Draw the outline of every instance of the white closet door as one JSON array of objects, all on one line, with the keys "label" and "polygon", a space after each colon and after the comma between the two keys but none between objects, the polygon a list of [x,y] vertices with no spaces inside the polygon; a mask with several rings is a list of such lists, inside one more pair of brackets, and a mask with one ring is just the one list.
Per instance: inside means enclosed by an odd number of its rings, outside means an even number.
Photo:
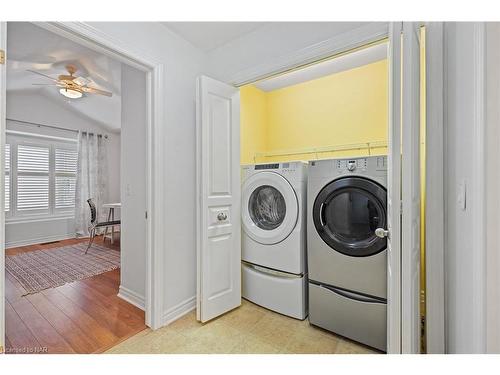
[{"label": "white closet door", "polygon": [[207,77],[203,76],[197,80],[197,231],[197,319],[205,322],[241,305],[241,219],[240,208],[241,204],[240,167],[240,126],[239,122],[240,110],[239,89]]},{"label": "white closet door", "polygon": [[388,192],[387,196],[388,214],[388,259],[387,276],[388,284],[387,349],[387,353],[401,353],[401,347],[401,70],[402,46],[401,42],[402,24],[396,22],[390,24],[389,41],[389,119],[390,123],[389,127],[388,184]]},{"label": "white closet door", "polygon": [[[4,169],[5,147],[5,141],[6,101],[6,60],[4,63],[0,63],[0,156],[0,229],[0,312],[0,348],[5,348],[5,294],[4,271],[5,273],[4,256],[5,250],[4,246],[5,242],[4,199],[4,195],[5,173]],[[0,22],[0,51],[6,51],[6,38],[7,26],[6,22]]]},{"label": "white closet door", "polygon": [[419,121],[420,101],[419,95],[420,81],[419,60],[420,56],[418,31],[420,27],[415,23],[391,23],[389,59],[390,63],[390,100],[389,157],[388,182],[389,186],[388,199],[388,229],[389,233],[388,248],[388,353],[419,353],[420,343],[419,279],[420,265],[420,202],[419,135],[420,125]]},{"label": "white closet door", "polygon": [[402,257],[401,261],[402,271],[402,353],[420,353],[420,312],[419,305],[420,283],[420,150],[420,46],[419,38],[420,32],[420,24],[405,21],[403,25],[403,102],[402,145],[402,202],[403,206],[402,217]]}]

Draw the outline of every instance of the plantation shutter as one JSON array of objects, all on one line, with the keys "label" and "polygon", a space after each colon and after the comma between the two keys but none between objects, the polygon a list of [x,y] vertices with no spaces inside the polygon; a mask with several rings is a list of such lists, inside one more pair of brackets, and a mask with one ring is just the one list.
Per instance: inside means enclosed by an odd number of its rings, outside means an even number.
[{"label": "plantation shutter", "polygon": [[77,165],[77,151],[63,148],[55,148],[55,209],[62,210],[73,209],[75,206],[75,194]]},{"label": "plantation shutter", "polygon": [[49,207],[49,157],[50,151],[49,147],[25,145],[19,144],[17,150],[17,211],[48,211]]},{"label": "plantation shutter", "polygon": [[8,220],[38,218],[54,216],[68,216],[74,213],[77,167],[77,146],[75,141],[35,135],[28,135],[8,134],[5,151],[5,210]]}]

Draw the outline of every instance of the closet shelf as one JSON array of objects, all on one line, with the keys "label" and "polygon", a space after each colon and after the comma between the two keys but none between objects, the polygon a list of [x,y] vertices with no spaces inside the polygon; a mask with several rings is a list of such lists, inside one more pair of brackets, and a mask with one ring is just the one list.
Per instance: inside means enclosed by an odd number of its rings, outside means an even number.
[{"label": "closet shelf", "polygon": [[284,150],[272,152],[254,153],[254,160],[258,158],[265,158],[281,156],[291,156],[296,155],[315,154],[326,153],[339,151],[362,150],[368,150],[368,155],[372,155],[371,154],[372,149],[384,148],[388,146],[386,141],[375,141],[363,143],[349,144],[330,146],[319,147],[306,149]]}]

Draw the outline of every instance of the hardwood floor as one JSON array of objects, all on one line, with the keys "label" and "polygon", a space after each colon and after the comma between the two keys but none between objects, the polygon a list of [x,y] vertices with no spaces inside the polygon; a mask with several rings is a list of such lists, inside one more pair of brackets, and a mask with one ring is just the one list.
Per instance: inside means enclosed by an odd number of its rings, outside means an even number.
[{"label": "hardwood floor", "polygon": [[[144,312],[117,296],[120,280],[120,270],[116,269],[93,277],[22,297],[23,291],[19,283],[6,271],[6,353],[99,353],[109,349],[146,328]],[[54,243],[25,246],[6,250],[6,256],[26,252],[54,248],[85,241],[80,239],[71,239]],[[101,238],[96,238],[96,243],[119,250],[119,240],[115,240],[115,244],[111,246],[108,239],[104,244]]]}]

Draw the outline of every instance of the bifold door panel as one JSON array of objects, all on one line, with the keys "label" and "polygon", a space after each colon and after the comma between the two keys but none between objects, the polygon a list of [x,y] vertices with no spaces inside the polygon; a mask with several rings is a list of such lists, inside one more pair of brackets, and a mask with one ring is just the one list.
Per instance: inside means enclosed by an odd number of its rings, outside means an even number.
[{"label": "bifold door panel", "polygon": [[197,217],[198,221],[197,244],[198,277],[197,300],[197,319],[203,322],[210,320],[240,305],[241,301],[241,270],[240,266],[241,254],[240,193],[239,136],[239,91],[235,88],[207,77],[200,77],[198,81],[197,104],[197,174],[198,196]]}]

